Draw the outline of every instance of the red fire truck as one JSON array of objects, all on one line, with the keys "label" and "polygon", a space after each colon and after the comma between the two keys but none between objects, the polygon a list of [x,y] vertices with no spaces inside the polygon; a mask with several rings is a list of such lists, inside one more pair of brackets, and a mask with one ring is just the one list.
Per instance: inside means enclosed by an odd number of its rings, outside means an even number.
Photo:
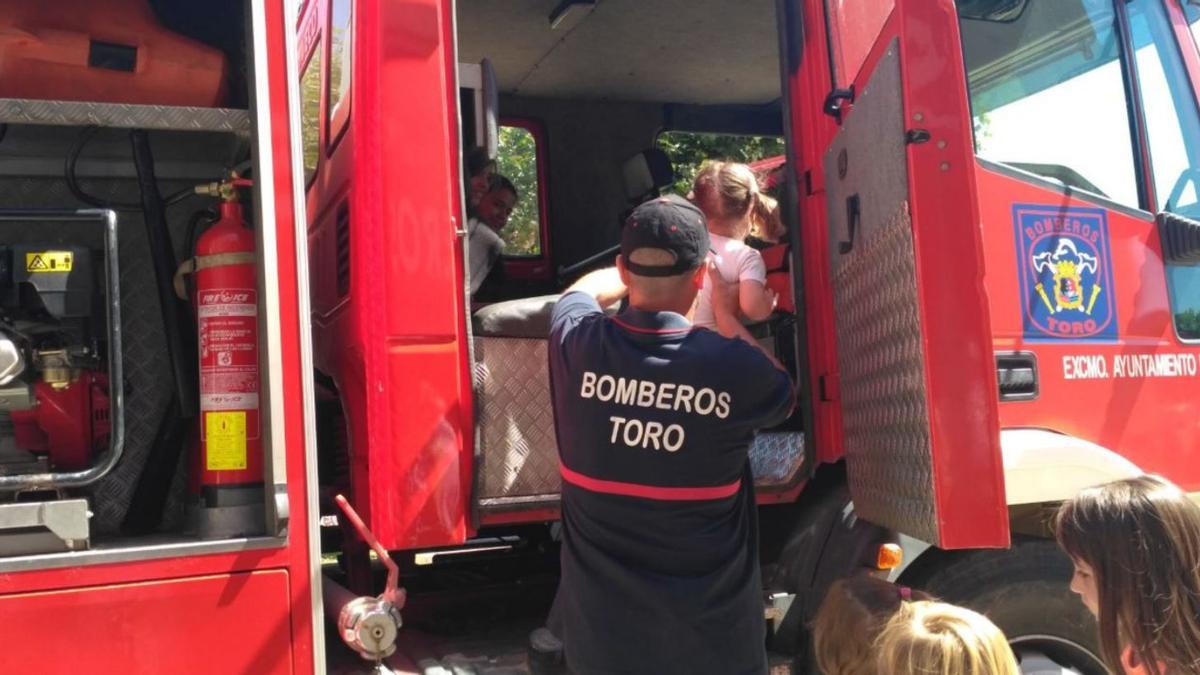
[{"label": "red fire truck", "polygon": [[[1200,419],[1193,410],[1200,336],[1200,113],[1199,7],[1186,0],[560,0],[106,1],[8,4],[0,15],[0,610],[0,672],[362,673],[380,662],[403,672],[527,673],[527,633],[542,623],[556,585],[559,477],[546,377],[546,319],[556,293],[584,270],[611,263],[624,211],[672,184],[671,159],[654,147],[660,131],[783,136],[787,155],[772,164],[789,238],[765,253],[786,308],[751,330],[795,375],[802,401],[792,419],[759,435],[750,452],[758,489],[768,649],[781,672],[807,672],[806,626],[830,581],[864,568],[988,613],[1026,659],[1051,659],[1082,673],[1101,673],[1091,619],[1067,588],[1071,564],[1057,552],[1046,525],[1057,503],[1087,485],[1153,470],[1200,494]],[[488,302],[469,296],[462,157],[514,130],[527,136],[535,155],[532,241],[511,242]]]}]

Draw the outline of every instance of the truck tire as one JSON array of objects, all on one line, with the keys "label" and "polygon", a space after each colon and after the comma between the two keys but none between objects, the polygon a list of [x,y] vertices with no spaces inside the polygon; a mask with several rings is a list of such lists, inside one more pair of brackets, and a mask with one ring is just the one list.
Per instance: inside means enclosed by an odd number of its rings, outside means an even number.
[{"label": "truck tire", "polygon": [[931,558],[919,560],[902,576],[902,582],[926,590],[941,600],[968,607],[986,615],[1004,631],[1018,655],[1047,657],[1084,675],[1106,675],[1107,671],[1101,663],[1095,620],[1069,587],[1073,565],[1052,540],[1014,539],[1013,546],[1006,550],[983,550],[960,552],[935,552]]}]

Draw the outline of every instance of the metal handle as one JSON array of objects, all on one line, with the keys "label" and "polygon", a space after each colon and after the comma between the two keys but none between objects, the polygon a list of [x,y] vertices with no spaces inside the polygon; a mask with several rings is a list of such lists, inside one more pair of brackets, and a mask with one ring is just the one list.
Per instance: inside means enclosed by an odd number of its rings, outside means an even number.
[{"label": "metal handle", "polygon": [[105,229],[105,268],[109,291],[107,306],[107,325],[109,336],[109,369],[110,433],[109,450],[100,463],[81,471],[69,472],[54,472],[0,476],[0,492],[42,488],[69,488],[85,486],[95,482],[110,472],[118,463],[123,453],[125,437],[119,274],[117,217],[115,211],[108,209],[83,209],[67,211],[43,210],[6,210],[0,213],[0,221],[79,221],[84,222],[103,221]]},{"label": "metal handle", "polygon": [[1004,401],[1031,400],[1036,398],[1038,394],[1038,380],[1036,355],[1031,352],[1009,352],[996,354],[997,370],[997,380],[999,391],[999,400]]},{"label": "metal handle", "polygon": [[398,589],[398,579],[399,569],[387,550],[382,546],[343,495],[339,494],[335,496],[335,501],[362,539],[371,547],[387,570],[387,578],[384,591],[379,597],[394,604],[398,607],[404,606],[404,592]]},{"label": "metal handle", "polygon": [[839,253],[843,255],[849,254],[853,249],[857,231],[861,217],[861,209],[860,198],[858,194],[854,194],[846,198],[846,212],[848,239],[839,243]]}]

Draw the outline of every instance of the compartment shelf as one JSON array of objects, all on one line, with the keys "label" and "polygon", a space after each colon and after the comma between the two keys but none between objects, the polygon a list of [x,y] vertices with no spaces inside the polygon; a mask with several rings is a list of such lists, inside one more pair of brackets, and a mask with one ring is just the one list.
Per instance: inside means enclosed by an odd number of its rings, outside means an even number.
[{"label": "compartment shelf", "polygon": [[221,108],[189,107],[110,103],[0,98],[0,123],[66,126],[93,126],[163,130],[224,132],[249,137],[252,127],[251,118],[248,110]]}]

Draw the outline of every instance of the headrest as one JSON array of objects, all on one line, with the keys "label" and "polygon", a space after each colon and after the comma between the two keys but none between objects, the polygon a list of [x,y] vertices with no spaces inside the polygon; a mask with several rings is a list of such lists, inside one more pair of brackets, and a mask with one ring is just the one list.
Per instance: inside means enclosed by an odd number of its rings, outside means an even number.
[{"label": "headrest", "polygon": [[622,165],[622,172],[627,200],[631,201],[640,200],[656,190],[671,185],[675,178],[673,167],[665,152],[657,148],[649,148],[633,156]]}]

